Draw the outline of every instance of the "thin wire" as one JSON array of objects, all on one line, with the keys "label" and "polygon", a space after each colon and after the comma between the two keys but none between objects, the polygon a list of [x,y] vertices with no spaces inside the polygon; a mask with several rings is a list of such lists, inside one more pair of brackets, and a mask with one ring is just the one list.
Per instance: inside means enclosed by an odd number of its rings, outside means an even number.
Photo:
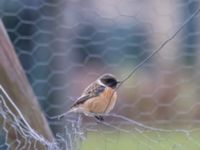
[{"label": "thin wire", "polygon": [[121,82],[119,86],[118,85],[118,89],[119,87],[120,86],[130,78],[142,65],[149,60],[156,54],[160,51],[162,50],[162,48],[166,46],[170,41],[174,39],[179,32],[182,31],[183,28],[200,12],[200,7],[196,12],[191,15],[182,25],[172,36],[161,44],[159,48],[152,52],[151,55],[150,55],[147,57],[134,68]]},{"label": "thin wire", "polygon": [[[11,115],[14,120],[13,120],[16,126],[16,129],[18,126],[19,130],[18,130],[22,135],[23,136],[29,136],[45,145],[46,146],[50,147],[49,148],[53,147],[56,150],[58,149],[56,143],[49,141],[44,137],[36,132],[33,128],[31,128],[30,124],[29,124],[20,110],[8,94],[1,84],[0,85],[0,98],[3,105],[6,109],[9,114]],[[18,116],[18,117],[14,114],[8,106],[4,98],[4,96],[9,103],[16,112]],[[20,117],[20,120],[17,118]]]},{"label": "thin wire", "polygon": [[198,8],[197,11],[196,11],[187,19],[185,21],[175,33],[160,45],[160,47],[154,51],[142,61],[135,67],[134,68],[123,80],[122,79],[118,86],[115,90],[111,96],[110,100],[105,109],[104,112],[105,113],[108,108],[109,107],[113,96],[116,91],[120,88],[122,84],[128,80],[138,69],[140,69],[141,66],[149,60],[156,54],[160,51],[162,50],[162,48],[166,46],[169,42],[173,40],[180,31],[182,31],[183,28],[200,12],[200,8]]}]

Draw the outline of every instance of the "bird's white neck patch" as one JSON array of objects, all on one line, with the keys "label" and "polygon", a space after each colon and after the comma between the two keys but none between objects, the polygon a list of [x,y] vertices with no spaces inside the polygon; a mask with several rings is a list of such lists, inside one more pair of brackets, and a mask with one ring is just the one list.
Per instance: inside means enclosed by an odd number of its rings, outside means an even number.
[{"label": "bird's white neck patch", "polygon": [[97,80],[98,84],[99,84],[103,86],[107,86],[106,85],[102,83],[100,79]]}]

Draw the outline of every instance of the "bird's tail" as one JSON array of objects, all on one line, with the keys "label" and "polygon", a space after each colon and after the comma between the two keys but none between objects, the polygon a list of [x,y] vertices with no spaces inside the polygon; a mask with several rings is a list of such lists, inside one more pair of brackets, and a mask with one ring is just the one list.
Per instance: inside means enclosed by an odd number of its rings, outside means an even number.
[{"label": "bird's tail", "polygon": [[56,116],[48,117],[50,119],[61,119],[65,116],[71,113],[73,113],[78,112],[78,108],[74,107],[72,107],[66,112],[65,112],[62,114]]},{"label": "bird's tail", "polygon": [[68,114],[69,113],[77,112],[78,110],[79,109],[75,107],[71,107],[66,113]]}]

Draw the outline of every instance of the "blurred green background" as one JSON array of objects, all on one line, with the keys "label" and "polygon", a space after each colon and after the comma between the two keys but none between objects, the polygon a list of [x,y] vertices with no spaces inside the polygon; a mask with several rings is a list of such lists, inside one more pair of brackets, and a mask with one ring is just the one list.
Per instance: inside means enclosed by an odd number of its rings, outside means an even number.
[{"label": "blurred green background", "polygon": [[[187,18],[191,16],[199,7],[199,1],[195,0],[168,0],[164,1],[156,0],[146,1],[132,0],[115,0],[103,1],[84,0],[0,0],[0,11],[1,17],[28,78],[45,114],[51,116],[65,112],[86,86],[100,75],[107,72],[115,74],[119,79],[123,79],[134,67],[148,56],[175,32]],[[199,50],[200,46],[200,34],[199,30],[200,16],[198,15],[186,25],[182,32],[175,37],[166,47],[142,66],[140,70],[125,83],[119,91],[119,96],[117,104],[112,113],[115,113],[148,125],[169,128],[183,128],[192,129],[198,127],[200,120],[200,54]],[[84,150],[89,149],[93,150],[95,146],[99,149],[168,149],[188,149],[195,150],[200,148],[198,144],[199,134],[193,136],[185,134],[181,135],[172,133],[164,135],[159,132],[155,133],[160,136],[155,136],[150,133],[130,133],[130,135],[116,134],[114,130],[112,136],[90,134],[82,146]],[[64,131],[66,126],[70,129],[72,128],[70,122],[64,121],[56,121],[49,120],[50,125],[55,135]],[[90,118],[85,117],[83,123],[95,121]],[[111,121],[117,122],[123,125],[122,121],[111,118]],[[133,131],[134,125],[126,121]],[[143,137],[144,134],[152,140],[148,140]],[[96,132],[97,134],[99,129],[97,126]],[[163,138],[160,142],[160,137]]]},{"label": "blurred green background", "polygon": [[87,139],[82,145],[82,149],[85,150],[122,150],[120,149],[129,150],[172,150],[170,149],[177,150],[189,150],[187,149],[194,150],[199,150],[199,144],[200,134],[194,133],[193,133],[188,137],[183,133],[169,133],[167,134],[159,133],[159,135],[152,132],[145,133],[135,133],[137,132],[130,134],[119,133],[111,134],[111,135],[104,133],[100,135],[98,134],[89,134],[88,138]]}]

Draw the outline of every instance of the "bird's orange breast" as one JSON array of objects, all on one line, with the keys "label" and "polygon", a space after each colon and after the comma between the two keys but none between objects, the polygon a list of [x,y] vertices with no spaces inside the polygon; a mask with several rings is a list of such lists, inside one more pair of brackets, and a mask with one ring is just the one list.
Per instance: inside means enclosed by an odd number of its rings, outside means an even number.
[{"label": "bird's orange breast", "polygon": [[86,109],[86,111],[93,113],[106,113],[110,112],[113,108],[116,102],[117,96],[116,91],[111,88],[109,88],[107,87],[104,92],[99,95],[98,97],[92,98],[89,100],[84,104]]}]

